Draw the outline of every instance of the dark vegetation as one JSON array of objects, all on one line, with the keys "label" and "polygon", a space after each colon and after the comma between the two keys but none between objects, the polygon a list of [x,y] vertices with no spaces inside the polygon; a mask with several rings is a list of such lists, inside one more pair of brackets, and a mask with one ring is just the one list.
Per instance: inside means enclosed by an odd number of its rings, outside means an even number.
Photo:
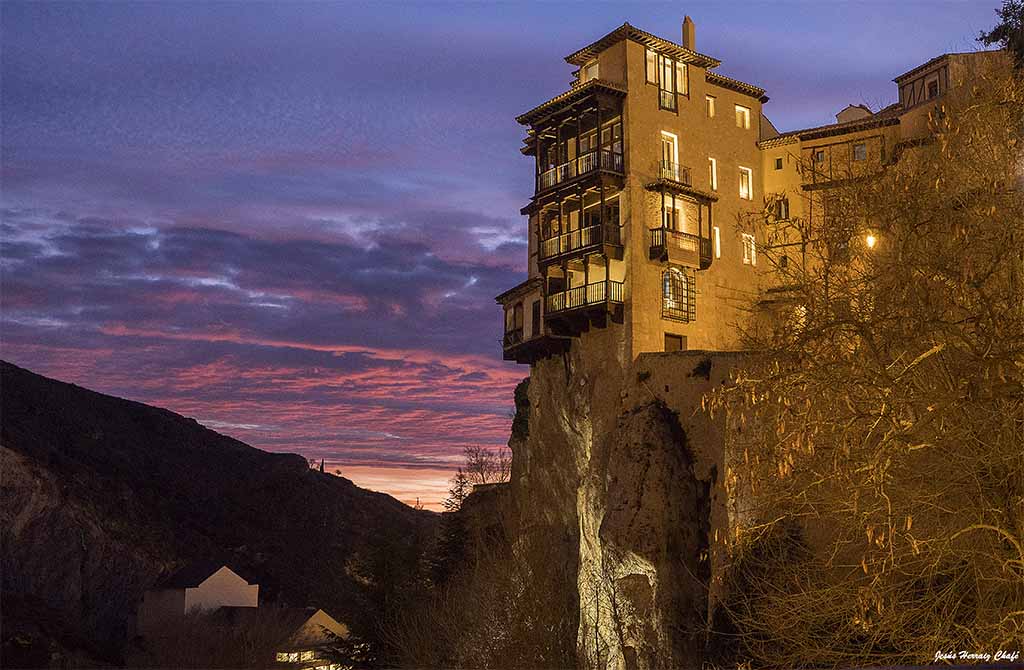
[{"label": "dark vegetation", "polygon": [[133,633],[136,610],[144,592],[164,574],[192,560],[223,560],[260,586],[261,602],[300,607],[321,607],[365,640],[377,641],[379,622],[391,616],[390,609],[400,602],[398,591],[411,581],[433,535],[438,515],[413,509],[384,494],[362,490],[346,479],[312,470],[300,455],[263,452],[169,411],[96,393],[34,374],[7,363],[0,363],[0,415],[2,419],[2,485],[0,489],[4,648],[29,658],[46,648],[70,657],[80,652],[93,659],[119,662]]}]

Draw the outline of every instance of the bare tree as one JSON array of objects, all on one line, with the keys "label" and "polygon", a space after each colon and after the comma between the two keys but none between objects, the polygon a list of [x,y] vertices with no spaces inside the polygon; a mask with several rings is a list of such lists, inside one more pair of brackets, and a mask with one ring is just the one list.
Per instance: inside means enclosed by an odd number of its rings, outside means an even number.
[{"label": "bare tree", "polygon": [[[896,162],[877,175],[857,175],[813,196],[805,208],[817,214],[791,223],[761,253],[775,263],[775,284],[788,287],[789,301],[777,305],[773,319],[753,325],[745,336],[756,355],[711,402],[727,412],[735,433],[726,478],[735,526],[726,542],[731,560],[725,606],[740,657],[762,667],[891,665],[930,662],[938,649],[1010,649],[1024,638],[1024,204],[1022,196],[1024,86],[1007,69],[982,75],[931,117],[932,138],[902,152]],[[780,263],[781,245],[803,250],[800,262]]]},{"label": "bare tree", "polygon": [[508,481],[511,464],[511,457],[506,448],[497,451],[478,446],[472,446],[464,448],[464,466],[465,472],[471,484],[483,484]]}]

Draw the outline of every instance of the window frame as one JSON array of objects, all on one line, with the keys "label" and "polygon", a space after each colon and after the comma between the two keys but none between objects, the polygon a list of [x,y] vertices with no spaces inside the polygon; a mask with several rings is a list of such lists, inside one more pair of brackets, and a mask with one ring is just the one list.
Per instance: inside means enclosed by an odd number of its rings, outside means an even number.
[{"label": "window frame", "polygon": [[[689,98],[690,92],[688,63],[676,59],[649,48],[645,49],[645,83],[657,86],[659,109],[678,113],[679,103],[678,99],[680,95]],[[670,80],[666,86],[665,80],[667,76]]]},{"label": "window frame", "polygon": [[743,264],[746,265],[756,266],[756,239],[753,234],[747,233],[741,233],[741,238],[743,250]]},{"label": "window frame", "polygon": [[[678,113],[678,96],[677,89],[675,61],[661,54],[658,54],[658,95],[659,109]],[[668,74],[672,80],[668,88],[664,87],[664,74]],[[667,100],[671,100],[671,107],[665,104]]]},{"label": "window frame", "polygon": [[718,191],[717,168],[717,159],[708,156],[709,166],[709,175],[710,187],[712,191]]},{"label": "window frame", "polygon": [[[751,168],[740,166],[738,166],[740,176],[739,179],[739,194],[741,199],[752,201],[754,198],[754,193],[753,172]],[[746,195],[744,195],[744,177],[746,177]]]},{"label": "window frame", "polygon": [[783,168],[783,158],[781,157],[775,157],[774,162],[774,168],[776,171],[784,169]]},{"label": "window frame", "polygon": [[[683,351],[687,351],[687,336],[674,333],[665,332],[664,335],[663,348],[665,352]],[[666,347],[670,338],[677,340],[679,344],[679,348],[675,349],[670,349]]]},{"label": "window frame", "polygon": [[716,96],[709,95],[705,95],[705,109],[707,118],[716,118]]},{"label": "window frame", "polygon": [[[654,49],[647,48],[645,56],[645,81],[649,84],[658,84],[658,54]],[[650,78],[653,70],[654,77]]]},{"label": "window frame", "polygon": [[[867,159],[867,142],[858,142],[852,144],[852,160],[857,162],[866,161]],[[858,158],[858,149],[862,149],[862,156]]]},{"label": "window frame", "polygon": [[696,321],[696,309],[695,272],[686,268],[671,265],[662,272],[662,319],[690,323]]},{"label": "window frame", "polygon": [[720,226],[713,226],[713,238],[714,254],[716,259],[721,259],[721,243]]},{"label": "window frame", "polygon": [[[738,104],[734,104],[734,106],[736,117],[736,127],[746,130],[749,130],[751,126],[751,108]],[[739,123],[742,116],[743,122]]]}]

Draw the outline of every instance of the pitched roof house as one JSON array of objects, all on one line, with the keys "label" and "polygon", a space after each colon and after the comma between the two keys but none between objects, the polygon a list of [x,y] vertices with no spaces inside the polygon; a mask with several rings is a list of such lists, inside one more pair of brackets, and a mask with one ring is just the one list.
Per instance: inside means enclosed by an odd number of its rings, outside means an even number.
[{"label": "pitched roof house", "polygon": [[146,591],[138,615],[138,629],[141,635],[152,635],[166,625],[168,621],[194,610],[211,610],[226,606],[256,608],[258,603],[259,584],[251,584],[223,563],[207,562],[196,562],[185,566],[161,580],[154,588]]}]

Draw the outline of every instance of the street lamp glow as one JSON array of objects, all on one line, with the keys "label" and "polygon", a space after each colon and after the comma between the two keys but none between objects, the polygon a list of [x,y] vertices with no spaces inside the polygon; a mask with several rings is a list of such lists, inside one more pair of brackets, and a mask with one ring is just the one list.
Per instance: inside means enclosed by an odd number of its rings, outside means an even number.
[{"label": "street lamp glow", "polygon": [[866,245],[869,249],[873,249],[877,243],[877,238],[872,234],[870,233],[866,235],[865,240]]}]

